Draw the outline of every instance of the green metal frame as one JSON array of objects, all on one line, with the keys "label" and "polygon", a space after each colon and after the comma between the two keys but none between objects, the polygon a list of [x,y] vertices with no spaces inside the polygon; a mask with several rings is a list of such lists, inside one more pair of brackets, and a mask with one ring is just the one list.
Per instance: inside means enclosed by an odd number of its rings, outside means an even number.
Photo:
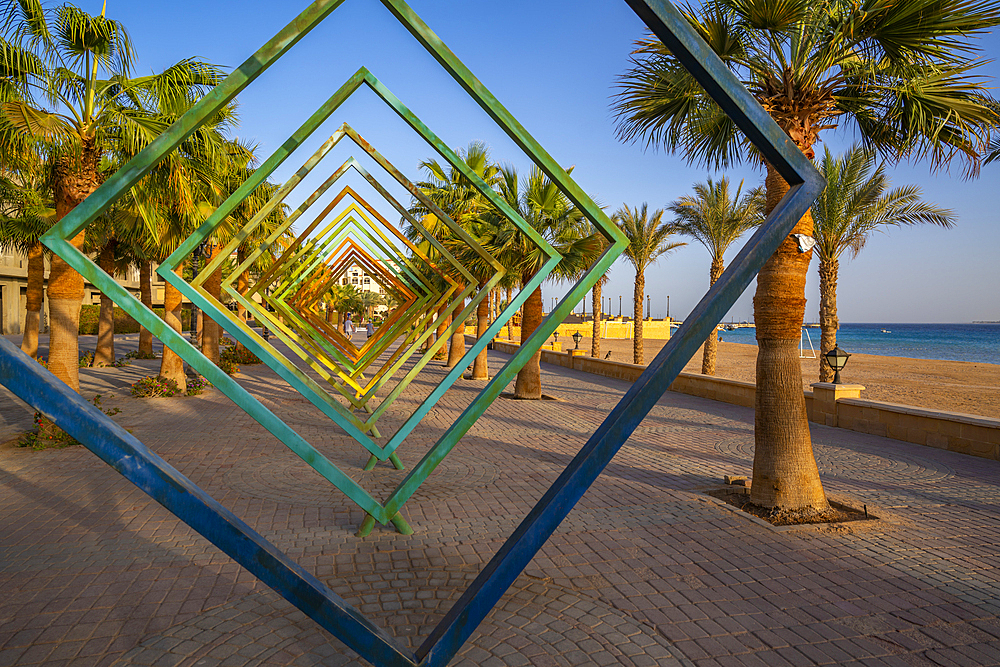
[{"label": "green metal frame", "polygon": [[[586,491],[750,282],[823,188],[823,178],[694,31],[684,16],[666,0],[625,0],[704,87],[792,187],[777,207],[623,398],[415,654],[408,651],[309,573],[289,559],[234,515],[9,342],[0,338],[0,382],[29,404],[42,411],[101,458],[374,665],[381,667],[442,667],[449,662]],[[344,0],[318,0],[194,109],[207,115],[188,114],[150,148],[111,179],[47,235],[44,242],[94,283],[104,275],[66,242],[110,204],[116,194],[133,185],[163,153],[171,150],[210,113],[213,104],[223,105]],[[514,139],[535,145],[523,128],[511,126],[509,115],[480,85],[401,0],[382,1]],[[189,352],[181,335],[149,318],[149,328],[167,344]],[[130,312],[141,310],[116,283],[106,281],[98,286]],[[277,419],[266,426],[285,435],[292,446],[302,448],[294,432]],[[239,392],[239,386],[219,370],[206,377]],[[570,308],[580,296],[573,292],[562,302]],[[533,350],[522,348],[514,358],[524,360]],[[541,166],[548,171],[559,167],[543,153],[549,161]],[[614,234],[617,252],[625,240]],[[608,264],[618,253],[605,254]],[[449,432],[463,429],[458,423]]]}]

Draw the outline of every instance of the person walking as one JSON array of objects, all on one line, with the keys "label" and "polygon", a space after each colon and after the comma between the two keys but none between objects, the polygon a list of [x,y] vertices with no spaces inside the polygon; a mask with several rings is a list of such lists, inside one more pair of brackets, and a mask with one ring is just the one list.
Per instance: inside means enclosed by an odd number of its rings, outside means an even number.
[{"label": "person walking", "polygon": [[354,330],[354,325],[352,321],[352,316],[349,312],[346,316],[344,325],[345,333],[349,341],[353,338]]},{"label": "person walking", "polygon": [[371,319],[369,319],[366,326],[367,336],[370,339],[374,334],[374,327],[373,323]]}]

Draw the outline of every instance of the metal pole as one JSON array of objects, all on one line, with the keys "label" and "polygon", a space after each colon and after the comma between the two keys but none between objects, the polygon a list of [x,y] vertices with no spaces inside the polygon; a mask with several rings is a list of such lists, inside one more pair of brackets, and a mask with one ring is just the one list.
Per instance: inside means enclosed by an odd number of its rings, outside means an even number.
[{"label": "metal pole", "polygon": [[667,295],[666,300],[666,316],[669,320],[670,315],[669,314],[669,295]]},{"label": "metal pole", "polygon": [[647,294],[647,312],[646,316],[649,320],[651,311],[650,306],[650,295]]},{"label": "metal pole", "polygon": [[619,299],[619,317],[622,317],[622,297],[620,294]]}]

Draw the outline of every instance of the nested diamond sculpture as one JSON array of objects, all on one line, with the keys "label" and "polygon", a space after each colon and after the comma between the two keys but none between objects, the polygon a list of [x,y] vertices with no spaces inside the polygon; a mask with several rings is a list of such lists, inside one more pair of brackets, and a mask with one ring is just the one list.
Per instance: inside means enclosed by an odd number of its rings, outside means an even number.
[{"label": "nested diamond sculpture", "polygon": [[[790,191],[625,396],[415,654],[405,650],[379,628],[103,414],[6,341],[0,338],[0,381],[199,532],[366,659],[379,666],[436,667],[447,664],[608,463],[810,205],[824,185],[817,172],[691,28],[681,13],[665,0],[626,0],[791,185]],[[425,455],[388,499],[378,502],[198,352],[65,240],[79,233],[156,164],[345,0],[317,0],[206,98],[44,236],[43,242],[144,325],[380,523],[398,520],[398,510],[522,366],[624,248],[625,241],[600,210],[402,0],[381,0],[385,6],[609,239],[609,248],[468,408]],[[242,199],[254,190],[358,85],[367,84],[454,166],[479,186],[475,174],[466,173],[455,155],[363,68],[239,188],[171,258],[171,269],[189,254]],[[203,274],[187,285],[167,269],[163,275],[218,322],[225,319],[219,304],[200,291]],[[308,397],[380,459],[388,455],[364,433],[364,425],[346,418],[319,396]],[[549,256],[543,270],[523,287],[524,296],[536,288],[559,260],[559,255],[529,228],[524,230]],[[288,360],[275,359],[272,367],[295,387],[312,383]],[[394,438],[396,447],[445,390],[439,386]],[[476,355],[521,304],[511,303],[469,352]],[[268,351],[238,321],[232,333],[261,357]],[[294,303],[308,311],[310,297],[288,285],[284,293],[302,297]],[[494,201],[515,224],[521,222],[514,212]],[[288,191],[302,178],[298,174],[282,187]],[[461,365],[446,377],[446,383],[461,373]]]}]

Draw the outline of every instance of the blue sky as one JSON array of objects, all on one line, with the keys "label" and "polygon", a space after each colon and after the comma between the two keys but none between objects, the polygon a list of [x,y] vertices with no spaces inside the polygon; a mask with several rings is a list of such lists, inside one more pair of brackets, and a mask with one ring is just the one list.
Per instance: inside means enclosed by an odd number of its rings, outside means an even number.
[{"label": "blue sky", "polygon": [[[576,167],[574,178],[610,212],[624,204],[661,208],[713,173],[686,165],[683,158],[617,142],[609,102],[615,77],[625,69],[632,42],[644,28],[624,2],[613,0],[508,0],[499,4],[458,0],[412,0],[412,7],[557,160]],[[489,144],[494,158],[527,169],[527,159],[376,0],[349,0],[239,97],[242,121],[239,135],[257,142],[266,157],[360,66],[365,65],[449,145],[459,148],[478,138]],[[963,181],[959,173],[931,172],[926,162],[891,168],[893,184],[920,184],[926,198],[958,213],[957,229],[909,228],[875,235],[857,259],[842,259],[838,302],[842,322],[958,322],[1000,319],[1000,271],[996,257],[1000,244],[1000,216],[997,212],[1000,163],[985,167],[978,181]],[[138,51],[138,73],[158,71],[182,58],[194,56],[230,68],[238,65],[307,6],[305,1],[277,2],[219,0],[155,2],[108,0],[108,15],[126,23]],[[417,165],[433,151],[366,89],[343,106],[302,151],[309,152],[345,120],[414,181],[421,176]],[[646,273],[653,315],[662,317],[669,294],[671,316],[683,317],[707,290],[709,258],[706,249],[694,244],[676,251]],[[614,266],[604,293],[629,305],[635,272],[623,260]],[[818,289],[814,260],[807,289],[807,320],[817,319]],[[846,132],[828,131],[822,139],[836,153],[853,142]],[[729,314],[739,320],[751,316],[753,284]],[[727,175],[755,186],[763,181],[762,173],[745,167]],[[345,142],[331,153],[328,173],[353,154]],[[981,40],[987,59],[1000,54],[1000,32]],[[282,181],[307,157],[296,154],[276,174]],[[566,285],[545,285],[544,303],[565,291]],[[1000,67],[994,62],[983,69],[996,85]],[[87,11],[100,12],[98,0],[77,1]],[[389,177],[367,162],[373,174],[383,182]],[[406,203],[399,187],[391,189]]]}]

